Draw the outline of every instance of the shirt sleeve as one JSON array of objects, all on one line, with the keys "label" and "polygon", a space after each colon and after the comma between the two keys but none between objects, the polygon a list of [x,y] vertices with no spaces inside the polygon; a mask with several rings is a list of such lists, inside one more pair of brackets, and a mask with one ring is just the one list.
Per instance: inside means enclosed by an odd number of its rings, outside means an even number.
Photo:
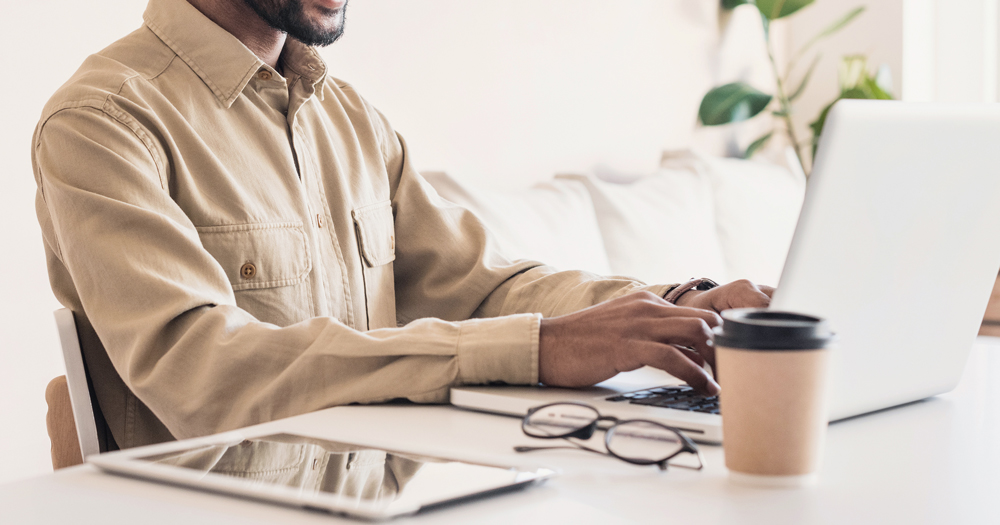
[{"label": "shirt sleeve", "polygon": [[[486,327],[509,318],[511,323],[500,330],[469,330],[458,344],[460,379],[465,382],[480,383],[494,381],[521,382],[525,359],[531,359],[531,373],[527,382],[537,382],[538,333],[540,318],[566,314],[630,293],[649,291],[662,297],[670,287],[665,285],[649,286],[628,277],[605,277],[581,271],[558,271],[539,262],[524,260],[512,261],[504,256],[481,221],[470,211],[442,199],[414,168],[405,142],[377,110],[370,109],[382,142],[390,181],[398,242],[395,269],[397,316],[401,323],[427,317],[456,320],[478,318]],[[534,314],[534,320],[529,326],[514,321],[525,314]],[[523,341],[531,341],[531,348],[517,347]],[[528,334],[515,336],[517,330],[530,330]]]}]

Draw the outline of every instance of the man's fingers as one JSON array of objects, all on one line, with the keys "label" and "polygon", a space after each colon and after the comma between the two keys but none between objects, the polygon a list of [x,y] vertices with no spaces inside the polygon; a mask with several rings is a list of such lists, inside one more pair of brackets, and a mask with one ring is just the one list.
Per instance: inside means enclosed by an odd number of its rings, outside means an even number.
[{"label": "man's fingers", "polygon": [[665,371],[684,381],[702,394],[709,395],[717,395],[721,389],[705,370],[676,347],[669,345],[652,344],[644,346],[644,350],[646,364]]},{"label": "man's fingers", "polygon": [[770,298],[773,298],[773,294],[775,290],[775,288],[770,286],[760,285],[758,285],[758,287],[761,291],[762,292]]},{"label": "man's fingers", "polygon": [[[647,323],[647,328],[650,339],[663,344],[676,345],[689,348],[715,369],[715,352],[712,332],[707,322],[702,317],[673,317],[663,319],[653,320]],[[712,312],[705,312],[715,316]]]},{"label": "man's fingers", "polygon": [[675,347],[679,351],[688,358],[695,362],[698,365],[703,368],[704,368],[706,361],[704,357],[696,351],[690,348],[682,346],[674,345],[670,345]]},{"label": "man's fingers", "polygon": [[669,306],[661,309],[661,316],[672,318],[680,317],[697,318],[703,320],[710,328],[721,325],[722,321],[721,317],[714,311],[698,308]]},{"label": "man's fingers", "polygon": [[769,306],[770,302],[770,297],[760,292],[755,292],[757,293],[747,295],[744,300],[739,302],[740,306],[733,306],[730,308],[765,308]]},{"label": "man's fingers", "polygon": [[741,308],[750,307],[763,308],[769,306],[770,302],[770,295],[763,289],[769,287],[760,287],[747,280],[740,280],[718,289],[719,298],[723,304],[717,305],[713,305],[716,310],[720,311],[731,308]]}]

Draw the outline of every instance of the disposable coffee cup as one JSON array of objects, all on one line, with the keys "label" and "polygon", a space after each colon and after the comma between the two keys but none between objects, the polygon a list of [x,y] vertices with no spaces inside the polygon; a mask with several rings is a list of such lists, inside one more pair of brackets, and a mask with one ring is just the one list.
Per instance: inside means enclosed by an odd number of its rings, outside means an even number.
[{"label": "disposable coffee cup", "polygon": [[834,338],[823,319],[796,313],[746,308],[722,312],[723,324],[715,329],[717,374],[722,390],[720,398],[723,427],[723,447],[731,481],[748,485],[774,487],[799,487],[813,484],[818,478],[827,424],[827,385],[829,350]]}]

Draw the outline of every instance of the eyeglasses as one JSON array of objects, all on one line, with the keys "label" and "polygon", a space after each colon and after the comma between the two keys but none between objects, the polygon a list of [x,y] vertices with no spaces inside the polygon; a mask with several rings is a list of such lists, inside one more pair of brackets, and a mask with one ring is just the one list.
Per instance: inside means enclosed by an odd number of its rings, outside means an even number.
[{"label": "eyeglasses", "polygon": [[[522,430],[527,436],[544,439],[565,439],[573,446],[518,446],[513,448],[518,453],[542,450],[576,448],[600,454],[610,455],[627,462],[639,465],[657,465],[662,471],[667,469],[668,461],[684,453],[694,454],[698,461],[698,467],[677,464],[673,466],[698,470],[703,468],[702,457],[696,445],[676,429],[648,420],[623,420],[610,416],[602,416],[597,409],[583,403],[561,402],[541,406],[530,409],[522,421]],[[586,440],[591,438],[602,421],[613,423],[606,429],[604,441],[606,452],[570,440],[571,438]]]}]

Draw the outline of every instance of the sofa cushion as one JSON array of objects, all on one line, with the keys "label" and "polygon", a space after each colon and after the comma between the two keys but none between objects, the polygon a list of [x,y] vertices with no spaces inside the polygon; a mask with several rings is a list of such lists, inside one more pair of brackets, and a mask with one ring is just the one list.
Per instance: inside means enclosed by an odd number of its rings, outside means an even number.
[{"label": "sofa cushion", "polygon": [[479,217],[494,235],[500,248],[511,258],[536,260],[560,269],[582,270],[607,276],[611,271],[589,192],[581,182],[570,180],[556,180],[540,183],[530,188],[508,191],[486,190],[464,182],[460,183],[445,172],[423,172],[424,176],[444,199],[469,209]]},{"label": "sofa cushion", "polygon": [[651,284],[678,283],[693,277],[708,277],[722,281],[727,279],[723,257],[715,227],[710,182],[702,171],[661,169],[654,173],[625,183],[610,183],[593,176],[575,175],[559,175],[556,180],[578,181],[586,185],[593,201],[612,272],[638,279]]},{"label": "sofa cushion", "polygon": [[688,170],[702,174],[710,183],[714,209],[714,220],[725,261],[726,273],[729,279],[746,278],[760,284],[777,285],[795,228],[805,191],[805,180],[800,169],[794,170],[767,163],[728,158],[713,157],[686,151],[663,153],[662,164],[663,168]]}]

